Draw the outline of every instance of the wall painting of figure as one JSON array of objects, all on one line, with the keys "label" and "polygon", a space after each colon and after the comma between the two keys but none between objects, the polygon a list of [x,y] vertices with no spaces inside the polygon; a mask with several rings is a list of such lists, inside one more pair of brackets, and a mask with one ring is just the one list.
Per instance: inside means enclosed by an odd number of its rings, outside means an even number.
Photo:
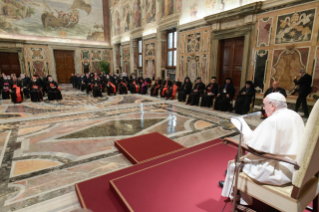
[{"label": "wall painting of figure", "polygon": [[105,40],[104,35],[103,8],[102,0],[93,0],[89,1],[77,0],[65,0],[61,1],[53,0],[1,0],[0,3],[1,18],[0,23],[0,32],[31,36],[39,36],[51,38],[66,39],[75,39],[88,40],[103,41]]},{"label": "wall painting of figure", "polygon": [[146,3],[146,22],[147,24],[152,22],[155,21],[156,13],[156,1],[154,0],[147,0]]}]

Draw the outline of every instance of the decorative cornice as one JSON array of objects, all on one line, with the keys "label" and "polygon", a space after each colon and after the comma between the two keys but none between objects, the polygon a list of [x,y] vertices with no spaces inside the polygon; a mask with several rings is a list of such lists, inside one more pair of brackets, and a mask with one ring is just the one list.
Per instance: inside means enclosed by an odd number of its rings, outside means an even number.
[{"label": "decorative cornice", "polygon": [[216,40],[222,39],[226,39],[231,38],[244,36],[248,33],[250,33],[254,31],[254,29],[253,31],[255,25],[253,24],[248,24],[250,25],[246,25],[239,27],[222,30],[217,31],[213,31],[212,35],[212,39],[218,39]]},{"label": "decorative cornice", "polygon": [[121,42],[122,47],[123,46],[128,45],[130,45],[130,41],[124,41],[126,42]]},{"label": "decorative cornice", "polygon": [[122,42],[121,41],[122,37],[120,36],[115,36],[117,37],[112,37],[112,42],[113,46],[114,44],[118,44]]},{"label": "decorative cornice", "polygon": [[222,21],[228,21],[238,19],[245,16],[249,15],[256,14],[260,11],[263,3],[264,2],[260,1],[258,2],[257,2],[245,5],[234,9],[219,13],[204,17],[204,19],[207,23],[211,24],[218,23]]},{"label": "decorative cornice", "polygon": [[146,40],[153,39],[157,38],[157,34],[156,33],[152,33],[154,34],[151,34],[143,36],[143,40]]},{"label": "decorative cornice", "polygon": [[191,28],[199,28],[205,26],[207,26],[208,25],[206,21],[204,19],[201,19],[194,21],[184,24],[178,26],[178,30],[181,31],[189,30]]},{"label": "decorative cornice", "polygon": [[142,37],[143,35],[144,28],[140,27],[140,28],[135,29],[131,31],[131,34],[130,39],[134,39]]},{"label": "decorative cornice", "polygon": [[167,30],[174,27],[177,27],[179,23],[180,13],[176,13],[176,14],[171,15],[167,17],[163,20],[160,21],[158,27],[158,31],[162,31]]}]

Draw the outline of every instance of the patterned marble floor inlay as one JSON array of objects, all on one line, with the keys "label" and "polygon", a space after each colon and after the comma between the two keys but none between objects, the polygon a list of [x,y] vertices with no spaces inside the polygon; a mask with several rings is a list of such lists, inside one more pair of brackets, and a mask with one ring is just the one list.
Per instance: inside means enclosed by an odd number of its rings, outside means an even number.
[{"label": "patterned marble floor inlay", "polygon": [[[27,101],[19,105],[14,105],[9,101],[3,101],[0,107],[0,117],[3,121],[0,126],[0,211],[6,212],[13,211],[41,211],[40,208],[49,205],[57,210],[60,208],[66,211],[81,207],[75,195],[74,184],[79,182],[133,165],[114,147],[114,141],[153,132],[158,132],[187,147],[192,146],[218,138],[239,135],[229,119],[233,114],[217,112],[210,109],[190,106],[174,101],[167,101],[163,99],[131,94],[125,95],[109,96],[105,95],[101,98],[96,98],[74,89],[69,85],[61,85],[63,97],[63,101],[49,101],[45,98],[44,102],[34,103]],[[248,123],[253,127],[257,126],[261,121],[250,118]]]}]

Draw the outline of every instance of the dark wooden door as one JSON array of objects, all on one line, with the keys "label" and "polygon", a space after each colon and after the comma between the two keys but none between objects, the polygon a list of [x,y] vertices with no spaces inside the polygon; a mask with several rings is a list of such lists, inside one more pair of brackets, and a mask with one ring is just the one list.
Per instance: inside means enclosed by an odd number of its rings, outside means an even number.
[{"label": "dark wooden door", "polygon": [[58,83],[68,83],[70,82],[70,78],[72,73],[74,74],[75,73],[74,56],[74,51],[56,50],[54,50],[55,61],[56,67],[56,71],[57,75]]},{"label": "dark wooden door", "polygon": [[237,37],[239,38],[226,39],[221,41],[221,46],[220,50],[221,60],[220,66],[219,83],[220,85],[224,85],[226,77],[230,77],[232,80],[233,84],[235,88],[235,100],[240,89],[241,74],[242,68],[243,55],[244,43],[244,37]]},{"label": "dark wooden door", "polygon": [[18,53],[14,53],[0,52],[0,65],[1,73],[5,73],[7,75],[16,74],[17,77],[21,74],[20,63],[18,55]]}]

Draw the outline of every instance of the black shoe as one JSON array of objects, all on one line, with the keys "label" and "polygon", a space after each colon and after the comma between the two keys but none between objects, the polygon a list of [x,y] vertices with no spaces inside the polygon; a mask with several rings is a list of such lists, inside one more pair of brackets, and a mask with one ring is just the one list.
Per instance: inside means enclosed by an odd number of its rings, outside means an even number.
[{"label": "black shoe", "polygon": [[224,181],[219,181],[219,187],[223,188],[224,186]]},{"label": "black shoe", "polygon": [[225,170],[225,175],[227,175],[227,170]]}]

